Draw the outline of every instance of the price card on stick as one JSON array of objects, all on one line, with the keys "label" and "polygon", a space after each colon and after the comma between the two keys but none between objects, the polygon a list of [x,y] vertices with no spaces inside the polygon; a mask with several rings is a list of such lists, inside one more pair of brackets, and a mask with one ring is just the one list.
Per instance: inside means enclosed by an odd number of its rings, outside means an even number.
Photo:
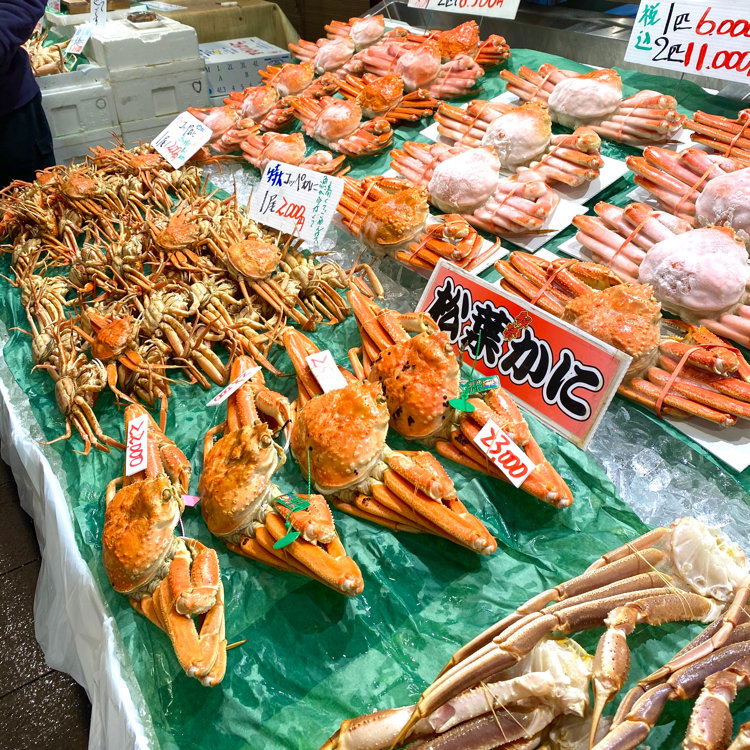
[{"label": "price card on stick", "polygon": [[293,234],[307,241],[318,242],[322,239],[330,224],[344,189],[344,180],[307,169],[274,161],[267,164],[260,181],[253,192],[248,213],[252,219],[281,231]]},{"label": "price card on stick", "polygon": [[722,79],[750,83],[750,3],[734,0],[715,0],[711,3],[704,0],[641,0],[624,60],[687,73],[698,73]]},{"label": "price card on stick", "polygon": [[516,16],[520,0],[408,0],[408,7],[429,10],[442,11],[499,18],[512,19]]},{"label": "price card on stick", "polygon": [[199,149],[209,141],[213,131],[188,112],[183,112],[174,119],[151,143],[155,150],[165,158],[173,168],[177,169],[184,165]]},{"label": "price card on stick", "polygon": [[311,371],[321,388],[326,393],[330,391],[346,387],[347,382],[341,373],[329,349],[306,356],[306,361]]},{"label": "price card on stick", "polygon": [[520,487],[529,475],[535,468],[535,464],[513,440],[492,420],[488,420],[482,428],[474,437],[473,441],[479,448],[508,479],[516,487]]},{"label": "price card on stick", "polygon": [[149,418],[147,414],[143,414],[138,417],[128,422],[126,440],[126,468],[125,472],[126,476],[130,476],[147,468],[148,440],[148,432]]},{"label": "price card on stick", "polygon": [[213,406],[221,404],[240,388],[245,383],[254,375],[262,369],[259,367],[255,367],[247,370],[228,385],[207,403],[207,406]]},{"label": "price card on stick", "polygon": [[416,310],[429,313],[448,337],[459,357],[483,376],[498,376],[502,387],[528,410],[550,427],[579,446],[586,446],[624,376],[631,359],[627,355],[517,297],[441,259],[436,266]]},{"label": "price card on stick", "polygon": [[91,0],[91,23],[95,26],[103,26],[106,24],[107,0]]}]

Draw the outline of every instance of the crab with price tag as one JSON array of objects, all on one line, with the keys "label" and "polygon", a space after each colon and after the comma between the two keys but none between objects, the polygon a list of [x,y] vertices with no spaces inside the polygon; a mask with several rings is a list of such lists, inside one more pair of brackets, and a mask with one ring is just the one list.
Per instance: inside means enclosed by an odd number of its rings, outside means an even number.
[{"label": "crab with price tag", "polygon": [[[272,476],[285,460],[284,450],[273,441],[291,419],[291,406],[285,397],[265,387],[262,376],[257,372],[228,397],[226,421],[206,433],[204,444],[204,467],[199,486],[202,513],[210,532],[224,540],[230,550],[278,569],[308,576],[346,595],[360,594],[364,585],[358,565],[346,553],[338,535],[326,500],[319,494],[296,495],[307,503],[290,502],[272,482]],[[258,369],[248,356],[237,357],[232,367],[232,382],[242,377],[251,369]],[[216,434],[222,435],[214,444]]]}]

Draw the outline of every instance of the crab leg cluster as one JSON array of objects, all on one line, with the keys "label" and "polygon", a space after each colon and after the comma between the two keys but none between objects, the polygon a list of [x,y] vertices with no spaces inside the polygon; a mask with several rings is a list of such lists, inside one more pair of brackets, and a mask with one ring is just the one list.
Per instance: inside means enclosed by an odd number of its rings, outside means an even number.
[{"label": "crab leg cluster", "polygon": [[[194,539],[174,536],[174,531],[184,507],[182,493],[188,491],[190,464],[178,447],[161,432],[155,422],[148,416],[147,468],[132,475],[115,479],[107,486],[105,520],[102,539],[104,567],[115,590],[128,596],[133,607],[167,633],[179,662],[187,675],[210,687],[222,681],[226,668],[226,646],[223,589],[216,552]],[[133,420],[148,413],[138,405],[129,405],[125,414],[126,431]],[[194,618],[202,616],[202,623],[197,628]]]},{"label": "crab leg cluster", "polygon": [[633,357],[633,361],[618,392],[661,415],[677,418],[696,416],[722,426],[729,426],[750,417],[750,367],[738,351],[706,329],[670,320],[670,326],[678,331],[676,336],[661,334],[661,306],[653,299],[651,286],[641,284],[624,284],[606,267],[578,261],[548,261],[515,251],[508,260],[496,261],[495,268],[502,274],[501,287],[532,301],[547,311],[576,325]]},{"label": "crab leg cluster", "polygon": [[291,436],[291,450],[301,469],[319,492],[330,498],[334,506],[351,514],[395,530],[438,535],[487,556],[496,550],[496,542],[481,521],[471,514],[459,499],[449,476],[432,455],[425,451],[393,451],[385,443],[389,417],[386,400],[378,383],[360,383],[352,374],[340,368],[347,386],[323,393],[305,358],[319,351],[309,339],[295,329],[286,329],[284,343],[295,368],[299,392]]},{"label": "crab leg cluster", "polygon": [[726,117],[700,111],[696,111],[692,119],[685,119],[684,127],[694,131],[690,138],[694,141],[708,146],[728,157],[735,158],[750,167],[750,109],[740,110],[737,117],[734,121]]},{"label": "crab leg cluster", "polygon": [[269,161],[276,161],[317,171],[327,174],[338,174],[347,171],[342,165],[345,155],[334,157],[329,151],[319,150],[305,157],[306,147],[302,133],[283,134],[266,132],[262,134],[253,134],[246,137],[240,144],[246,160],[262,172]]},{"label": "crab leg cluster", "polygon": [[470,56],[482,67],[486,69],[500,65],[510,57],[510,49],[503,37],[495,34],[491,35],[485,40],[481,41],[479,35],[479,27],[475,21],[470,20],[454,28],[440,31],[434,30],[421,34],[414,32],[408,32],[407,37],[408,41],[423,44],[428,41],[433,40],[438,43],[442,60],[447,62],[460,54],[465,54]]},{"label": "crab leg cluster", "polygon": [[676,111],[676,101],[673,97],[653,91],[642,91],[622,100],[622,82],[615,70],[595,70],[583,75],[545,63],[537,73],[525,66],[520,67],[517,75],[504,69],[499,75],[507,82],[507,90],[526,101],[542,101],[548,105],[552,119],[567,126],[587,125],[604,138],[631,145],[665,142],[681,127],[684,117]]}]

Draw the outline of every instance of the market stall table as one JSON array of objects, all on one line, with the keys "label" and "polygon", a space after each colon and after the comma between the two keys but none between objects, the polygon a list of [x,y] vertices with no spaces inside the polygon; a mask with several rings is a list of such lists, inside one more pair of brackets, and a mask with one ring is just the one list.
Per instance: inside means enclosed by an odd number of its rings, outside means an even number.
[{"label": "market stall table", "polygon": [[[2,451],[17,478],[24,506],[34,517],[45,554],[35,612],[37,632],[51,665],[68,671],[87,687],[92,700],[92,747],[235,748],[309,748],[319,746],[345,718],[390,705],[406,704],[428,684],[456,647],[538,591],[582,571],[596,557],[646,530],[629,503],[652,524],[690,513],[718,525],[739,543],[747,509],[748,472],[733,472],[632,404],[617,398],[589,451],[607,466],[616,488],[595,460],[530,418],[532,430],[548,458],[569,484],[576,499],[570,509],[556,510],[488,477],[445,462],[460,496],[498,538],[498,552],[484,559],[435,537],[397,534],[338,513],[335,517],[343,542],[363,570],[365,592],[348,600],[305,578],[284,574],[232,554],[208,533],[197,509],[185,510],[185,533],[217,548],[226,592],[228,641],[248,640],[229,653],[226,679],[211,691],[182,675],[168,639],[110,588],[101,564],[104,485],[122,470],[122,453],[77,455],[66,441],[43,447],[36,440],[55,438],[64,431],[64,420],[55,406],[51,380],[32,366],[27,336],[11,328],[27,324],[16,290],[6,281],[0,283],[3,359],[0,375]],[[176,385],[166,431],[193,461],[193,492],[200,475],[203,433],[223,418],[205,405],[210,395],[197,388]],[[700,625],[679,625],[639,629],[633,637],[632,681],[661,665],[701,629]],[[383,263],[388,306],[412,310],[424,280],[390,262]],[[690,705],[672,704],[649,741],[654,747],[678,747]],[[333,329],[322,327],[312,337],[344,364],[348,348],[359,343],[353,319]],[[698,88],[683,84],[679,101],[684,112],[699,108],[737,112],[734,102],[706,99]],[[333,227],[322,244],[349,265],[361,252],[356,241]],[[121,435],[122,416],[110,394],[102,394],[96,410],[106,434]],[[549,61],[579,69],[574,62],[514,49],[509,68]],[[291,459],[275,479],[283,489],[304,489],[304,479]],[[385,171],[389,158],[385,154],[356,163],[354,176]],[[666,90],[674,82],[622,73],[626,85]],[[294,379],[266,377],[270,386],[294,396]],[[596,199],[612,199],[631,188],[620,180]],[[737,721],[750,717],[747,694],[734,704]],[[396,130],[397,142],[417,137],[421,126]],[[286,354],[277,350],[272,361],[284,371],[292,371]],[[616,156],[633,151],[607,143],[603,153]],[[486,94],[503,91],[490,71]],[[580,640],[593,653],[597,631]],[[394,447],[409,447],[401,439],[388,437]],[[7,254],[0,270],[9,276]],[[676,461],[674,476],[663,476]],[[551,246],[570,235],[567,229]],[[642,445],[635,458],[626,454]]]}]

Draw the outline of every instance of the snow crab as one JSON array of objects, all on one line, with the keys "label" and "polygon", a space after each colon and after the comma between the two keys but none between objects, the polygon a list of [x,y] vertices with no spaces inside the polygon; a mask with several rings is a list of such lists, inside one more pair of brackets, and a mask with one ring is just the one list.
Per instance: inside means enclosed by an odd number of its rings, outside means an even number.
[{"label": "snow crab", "polygon": [[634,203],[622,208],[601,201],[595,207],[596,216],[576,216],[573,222],[579,231],[575,238],[591,253],[594,260],[610,267],[624,280],[651,283],[661,303],[690,322],[704,326],[720,336],[728,337],[744,346],[750,345],[750,272],[746,247],[729,226],[693,229],[689,223],[665,213],[651,210],[646,204]]},{"label": "snow crab", "polygon": [[537,73],[523,65],[516,74],[506,70],[501,71],[500,75],[507,83],[507,90],[526,101],[538,100],[547,103],[552,120],[568,127],[588,126],[602,137],[629,145],[641,145],[666,142],[682,125],[684,117],[676,111],[676,99],[658,92],[645,90],[623,99],[621,79],[614,69],[595,70],[582,74],[560,69],[550,64],[544,64]]},{"label": "snow crab", "polygon": [[691,136],[692,141],[706,145],[728,157],[734,158],[742,162],[745,166],[750,166],[750,109],[740,110],[737,117],[734,121],[729,118],[700,111],[696,111],[692,119],[686,119],[683,124],[687,128],[694,131]]},{"label": "snow crab", "polygon": [[327,33],[328,38],[333,40],[350,39],[353,43],[356,50],[360,50],[379,42],[385,34],[385,20],[382,14],[363,17],[351,17],[348,22],[333,20],[324,27]]},{"label": "snow crab", "polygon": [[341,171],[342,163],[346,158],[343,154],[335,157],[329,151],[319,150],[306,157],[306,146],[303,134],[299,132],[290,134],[268,133],[254,134],[247,137],[240,144],[246,160],[262,172],[269,161],[277,161],[318,171],[328,174],[337,174]]},{"label": "snow crab", "polygon": [[442,211],[461,214],[471,224],[492,234],[507,235],[521,234],[541,230],[546,220],[559,202],[559,197],[547,184],[543,175],[533,169],[521,168],[511,177],[504,177],[499,174],[500,162],[493,147],[487,146],[472,148],[459,145],[451,146],[441,143],[426,144],[407,141],[400,150],[394,149],[391,153],[393,169],[414,184],[428,190],[430,202]]},{"label": "snow crab", "polygon": [[372,176],[359,180],[346,177],[344,192],[337,209],[342,214],[344,226],[377,254],[387,254],[414,268],[431,271],[441,258],[448,259],[464,268],[471,269],[497,250],[499,243],[494,243],[484,250],[482,237],[460,216],[453,214],[443,215],[442,220],[428,226],[429,210],[426,190],[401,179]]},{"label": "snow crab", "polygon": [[680,419],[693,416],[724,426],[734,425],[738,418],[750,418],[750,366],[739,352],[709,330],[676,321],[661,322],[661,305],[654,299],[650,284],[625,284],[605,266],[572,260],[547,261],[525,253],[513,252],[508,261],[498,260],[494,266],[502,275],[501,286],[609,343],[632,357],[633,361],[618,392],[622,395],[662,415]]},{"label": "snow crab", "polygon": [[493,466],[474,444],[473,439],[490,418],[503,429],[537,466],[521,486],[522,490],[555,507],[568,507],[573,499],[570,489],[546,459],[518,408],[506,392],[500,386],[470,399],[474,412],[459,412],[450,405],[450,400],[459,397],[461,369],[448,337],[427,313],[400,313],[382,308],[356,290],[349,290],[348,298],[359,328],[363,346],[350,351],[350,359],[358,378],[381,384],[390,416],[390,425],[403,436],[435,448],[441,455],[465,466],[507,481],[505,475]]},{"label": "snow crab", "polygon": [[389,420],[386,401],[379,383],[362,383],[346,370],[340,370],[348,385],[340,389],[322,392],[305,358],[319,349],[298,330],[286,329],[283,335],[284,344],[297,373],[299,409],[293,419],[290,448],[305,475],[309,472],[312,485],[339,509],[395,530],[433,534],[444,537],[480,554],[488,555],[495,551],[497,544],[481,521],[470,513],[457,496],[451,479],[431,454],[425,451],[393,451],[385,443]]},{"label": "snow crab", "polygon": [[[242,121],[253,120],[263,131],[281,131],[290,126],[294,120],[294,113],[287,98],[280,98],[275,88],[269,85],[262,85],[247,88],[242,92],[231,92],[225,100],[225,104],[235,109]],[[226,138],[227,142],[234,139],[233,135]]]},{"label": "snow crab", "polygon": [[405,41],[385,41],[361,51],[357,56],[368,73],[381,76],[394,72],[402,76],[406,92],[411,92],[420,89],[426,90],[429,96],[439,99],[446,99],[467,95],[475,86],[484,73],[483,68],[469,55],[459,54],[448,62],[443,63],[439,44],[434,40],[429,40],[422,43],[416,43]]},{"label": "snow crab", "polygon": [[379,118],[362,122],[362,108],[353,101],[324,97],[318,100],[307,97],[297,97],[292,104],[295,114],[301,122],[306,134],[323,145],[339,153],[352,157],[366,156],[378,153],[390,147],[393,139],[393,131],[387,119]]},{"label": "snow crab", "polygon": [[315,78],[315,67],[311,61],[298,64],[286,63],[280,66],[269,66],[258,72],[265,85],[270,86],[276,91],[279,98],[299,95],[303,93],[314,98],[319,98],[324,95],[332,96],[338,89],[338,77],[327,73]]},{"label": "snow crab", "polygon": [[[179,663],[188,676],[196,678],[206,687],[216,686],[224,677],[226,666],[226,647],[223,590],[216,552],[194,539],[174,536],[174,531],[184,507],[182,493],[187,492],[191,465],[178,447],[163,434],[149,416],[147,468],[135,474],[114,479],[107,487],[105,519],[102,537],[104,567],[114,589],[128,596],[132,606],[168,634]],[[137,405],[129,405],[125,414],[126,429],[135,418],[148,413]],[[197,629],[194,619],[202,615],[202,624]]]},{"label": "snow crab", "polygon": [[544,177],[548,183],[560,182],[567,185],[577,186],[596,178],[603,164],[600,152],[601,139],[591,128],[579,127],[572,134],[552,136],[551,120],[546,106],[536,101],[527,102],[517,107],[499,102],[474,100],[464,109],[441,102],[435,116],[440,134],[454,143],[474,148],[484,145],[494,148],[499,160],[500,169],[512,173],[520,166],[529,166]]},{"label": "snow crab", "polygon": [[199,108],[189,107],[188,112],[197,118],[213,132],[208,144],[210,148],[219,153],[229,153],[236,150],[241,140],[248,135],[258,131],[259,126],[252,117],[248,116],[243,119],[236,107],[229,105],[219,107]]},{"label": "snow crab", "polygon": [[404,80],[397,72],[380,76],[366,74],[361,77],[347,75],[340,82],[339,89],[343,96],[356,102],[361,108],[364,116],[368,118],[384,117],[392,126],[403,120],[411,122],[433,114],[439,102],[421,88],[404,95]]},{"label": "snow crab", "polygon": [[338,78],[348,74],[358,75],[364,72],[364,66],[356,52],[356,44],[352,38],[343,36],[332,39],[322,38],[312,42],[300,39],[296,44],[292,43],[287,44],[292,56],[300,60],[304,63],[312,63],[316,74],[334,73]]},{"label": "snow crab", "polygon": [[750,167],[738,159],[708,154],[699,148],[688,148],[677,154],[664,148],[650,146],[644,149],[643,157],[628,156],[626,160],[627,165],[635,174],[635,183],[652,193],[666,211],[696,226],[717,225],[730,226],[750,246]]},{"label": "snow crab", "polygon": [[[336,531],[330,509],[321,495],[296,495],[309,503],[308,509],[292,511],[293,502],[272,483],[273,474],[285,460],[285,453],[273,440],[291,420],[291,406],[285,397],[266,388],[261,373],[257,373],[228,398],[226,421],[206,433],[204,444],[204,467],[199,486],[202,514],[210,531],[224,540],[230,550],[278,569],[308,576],[344,594],[355,595],[362,592],[364,586],[359,568],[346,553]],[[239,356],[232,365],[231,380],[238,378],[256,365],[248,356]],[[292,530],[301,534],[287,546],[276,548],[276,543],[285,536],[287,519]],[[222,436],[214,443],[217,433]]]}]

